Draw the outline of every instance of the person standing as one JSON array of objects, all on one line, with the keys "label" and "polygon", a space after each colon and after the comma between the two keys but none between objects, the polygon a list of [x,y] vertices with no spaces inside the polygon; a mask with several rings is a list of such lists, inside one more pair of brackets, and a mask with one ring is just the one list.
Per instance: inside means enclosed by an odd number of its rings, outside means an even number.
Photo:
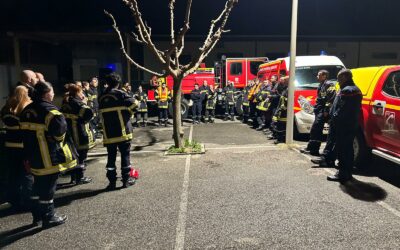
[{"label": "person standing", "polygon": [[334,162],[337,158],[339,162],[339,168],[336,174],[327,177],[327,180],[332,181],[337,181],[344,183],[352,179],[352,170],[354,163],[354,155],[353,142],[356,135],[359,124],[358,121],[361,109],[362,93],[360,89],[355,85],[351,71],[347,69],[343,69],[338,74],[338,79],[340,90],[336,96],[329,114],[330,116],[330,132],[329,136],[334,139],[334,146],[329,149],[329,151],[324,150],[323,156],[319,159],[313,159],[312,162],[319,164],[329,161]]},{"label": "person standing", "polygon": [[100,114],[103,125],[103,143],[107,149],[108,156],[106,170],[107,168],[107,176],[109,183],[106,190],[115,190],[117,177],[116,164],[117,150],[119,150],[121,154],[121,165],[122,187],[126,188],[134,184],[135,182],[137,171],[132,168],[130,160],[130,155],[131,141],[133,137],[132,131],[133,131],[132,125],[130,119],[134,109],[136,109],[139,103],[122,90],[118,89],[121,83],[121,77],[115,73],[110,74],[105,77],[108,87],[99,99],[99,106]]},{"label": "person standing", "polygon": [[285,141],[286,133],[287,111],[288,88],[289,81],[289,78],[290,77],[287,76],[280,78],[281,92],[282,90],[276,110],[273,117],[273,133],[272,138],[276,139],[275,140],[274,142],[275,144],[282,143]]},{"label": "person standing", "polygon": [[160,87],[157,88],[155,92],[155,98],[157,102],[158,106],[159,116],[159,125],[160,127],[163,123],[166,128],[168,125],[168,104],[171,99],[171,93],[167,86],[165,82],[163,82]]},{"label": "person standing", "polygon": [[77,165],[75,148],[70,144],[66,134],[67,132],[67,123],[65,118],[55,105],[52,104],[54,96],[53,88],[51,84],[47,82],[38,82],[34,88],[34,93],[33,102],[24,109],[21,115],[20,122],[23,138],[25,167],[31,170],[34,176],[33,195],[31,198],[35,201],[32,206],[33,224],[37,226],[40,221],[43,221],[42,227],[49,227],[62,224],[67,220],[67,216],[63,215],[56,215],[53,200],[56,189],[57,181],[60,173],[73,169]]},{"label": "person standing", "polygon": [[228,85],[223,89],[223,93],[225,98],[225,115],[224,120],[227,121],[230,117],[231,121],[234,121],[234,116],[235,98],[235,91],[234,84],[232,81],[228,81]]},{"label": "person standing", "polygon": [[320,84],[318,88],[317,93],[316,104],[314,108],[315,119],[312,126],[310,133],[310,139],[305,149],[299,150],[303,153],[312,155],[319,156],[319,152],[322,140],[323,135],[323,131],[325,123],[329,121],[329,112],[336,94],[335,82],[331,81],[328,81],[329,76],[329,72],[325,70],[320,70],[318,73],[317,78]]},{"label": "person standing", "polygon": [[192,114],[193,124],[198,123],[196,124],[200,123],[201,116],[202,112],[202,102],[203,94],[199,88],[199,84],[197,83],[195,83],[194,88],[195,86],[194,90],[191,91],[191,100],[193,101],[192,110]]},{"label": "person standing", "polygon": [[91,183],[92,178],[83,176],[87,166],[86,162],[88,151],[95,146],[95,135],[90,125],[90,122],[94,115],[92,108],[87,105],[87,98],[84,96],[82,88],[76,85],[70,85],[68,91],[68,95],[62,106],[61,110],[66,118],[68,127],[68,131],[72,138],[75,146],[78,152],[78,164],[71,174],[71,184],[77,185]]},{"label": "person standing", "polygon": [[121,89],[125,92],[131,97],[135,96],[134,95],[132,91],[131,84],[127,82],[128,83],[124,83]]},{"label": "person standing", "polygon": [[204,80],[203,83],[203,85],[199,88],[201,93],[201,101],[202,105],[201,112],[201,119],[204,123],[205,121],[205,113],[207,109],[206,110],[207,102],[207,96],[210,90],[210,86],[208,84],[207,80]]},{"label": "person standing", "polygon": [[205,114],[205,120],[206,124],[207,122],[214,123],[215,119],[215,113],[217,94],[215,90],[214,91],[214,86],[212,85],[209,86],[210,89],[207,95],[206,109]]},{"label": "person standing", "polygon": [[17,210],[24,210],[30,208],[30,199],[32,191],[33,181],[33,175],[24,167],[23,160],[23,140],[20,128],[20,115],[24,108],[32,102],[28,94],[28,89],[23,86],[17,86],[14,91],[13,95],[9,97],[6,104],[1,111],[1,119],[5,125],[6,136],[5,141],[6,164],[8,169],[7,193],[6,194],[7,201]]},{"label": "person standing", "polygon": [[270,94],[269,82],[268,80],[264,80],[261,86],[259,91],[256,96],[256,97],[258,104],[256,108],[257,120],[258,128],[255,130],[259,131],[263,130],[266,125],[265,122],[266,114],[269,104],[269,98],[268,98]]},{"label": "person standing", "polygon": [[242,101],[243,119],[243,123],[247,123],[249,118],[250,112],[250,103],[249,99],[250,93],[251,90],[254,85],[254,81],[250,80],[249,79],[248,84],[242,91]]},{"label": "person standing", "polygon": [[143,121],[142,126],[145,127],[147,126],[148,112],[148,105],[147,107],[148,96],[143,90],[142,86],[141,85],[138,87],[138,91],[135,93],[134,97],[139,101],[139,105],[136,114],[136,120],[138,127],[139,125],[141,120],[143,119]]},{"label": "person standing", "polygon": [[91,120],[90,122],[93,130],[94,130],[96,137],[97,137],[100,135],[99,130],[99,111],[98,92],[98,78],[96,77],[92,77],[89,82],[90,86],[91,97],[88,101],[89,105],[91,102],[94,116]]}]

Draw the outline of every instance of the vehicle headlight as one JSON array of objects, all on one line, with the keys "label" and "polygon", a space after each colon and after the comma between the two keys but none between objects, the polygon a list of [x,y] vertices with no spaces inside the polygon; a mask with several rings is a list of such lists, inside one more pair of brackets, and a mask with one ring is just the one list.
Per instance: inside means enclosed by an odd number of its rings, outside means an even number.
[{"label": "vehicle headlight", "polygon": [[300,95],[297,100],[300,106],[303,111],[309,114],[314,114],[314,108],[311,104],[304,96]]}]

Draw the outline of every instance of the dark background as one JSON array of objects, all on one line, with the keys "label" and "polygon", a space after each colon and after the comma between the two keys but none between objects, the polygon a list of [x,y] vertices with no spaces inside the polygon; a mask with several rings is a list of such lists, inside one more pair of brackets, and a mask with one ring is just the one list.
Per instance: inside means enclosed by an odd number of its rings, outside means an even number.
[{"label": "dark background", "polygon": [[[46,31],[69,32],[86,32],[90,31],[101,32],[110,31],[110,23],[103,13],[103,9],[107,9],[115,15],[120,26],[125,30],[133,28],[133,20],[128,10],[120,0],[67,0],[63,1],[55,0],[1,0],[0,31]],[[355,36],[395,36],[400,35],[400,1],[395,0],[299,0],[299,35],[306,36],[310,35]],[[290,35],[291,0],[240,0],[233,12],[227,28],[232,29],[231,35]],[[208,29],[210,20],[222,10],[225,0],[194,0],[190,35],[204,34]],[[168,34],[169,30],[168,14],[168,0],[138,0],[145,18],[153,29],[153,34]],[[177,0],[177,27],[181,24],[180,20],[184,12],[186,0]]]}]

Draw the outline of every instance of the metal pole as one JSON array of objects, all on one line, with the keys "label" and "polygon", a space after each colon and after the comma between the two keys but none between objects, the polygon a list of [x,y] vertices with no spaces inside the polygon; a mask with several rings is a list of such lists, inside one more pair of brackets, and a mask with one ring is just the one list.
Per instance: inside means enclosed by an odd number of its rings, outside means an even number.
[{"label": "metal pole", "polygon": [[296,58],[297,36],[297,30],[298,8],[298,0],[292,0],[292,19],[291,28],[290,63],[290,77],[288,89],[287,117],[286,138],[286,144],[289,145],[293,144],[293,136],[294,114],[294,102],[295,80],[295,62]]}]

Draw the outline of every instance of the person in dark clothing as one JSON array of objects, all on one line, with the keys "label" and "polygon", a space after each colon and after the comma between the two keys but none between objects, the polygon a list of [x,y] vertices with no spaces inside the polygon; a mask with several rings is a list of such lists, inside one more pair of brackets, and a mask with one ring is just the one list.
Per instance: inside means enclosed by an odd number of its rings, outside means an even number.
[{"label": "person in dark clothing", "polygon": [[209,86],[207,81],[205,79],[203,82],[203,85],[199,88],[201,93],[201,95],[202,101],[201,99],[202,105],[201,120],[205,122],[205,113],[207,110],[206,105],[207,107],[207,96],[210,90],[210,86]]},{"label": "person in dark clothing", "polygon": [[87,98],[83,94],[83,89],[76,85],[70,85],[68,91],[68,95],[62,106],[61,110],[66,118],[68,128],[68,132],[72,138],[75,146],[78,152],[78,164],[71,174],[71,183],[77,185],[91,183],[92,178],[83,176],[87,166],[86,162],[88,151],[95,146],[95,136],[94,132],[89,124],[94,115],[92,108],[87,105]]},{"label": "person in dark clothing", "polygon": [[303,153],[318,156],[322,140],[323,135],[323,131],[325,123],[329,121],[329,112],[336,94],[335,82],[329,80],[328,82],[329,72],[325,70],[322,70],[318,72],[317,78],[320,84],[318,88],[317,93],[316,104],[314,108],[315,119],[310,132],[310,139],[305,149],[299,150]]},{"label": "person in dark clothing", "polygon": [[287,111],[288,88],[289,81],[289,77],[281,77],[279,85],[281,86],[280,91],[282,91],[279,98],[279,102],[275,111],[272,121],[272,125],[271,125],[273,130],[272,139],[275,139],[274,143],[276,144],[285,142],[286,133]]},{"label": "person in dark clothing", "polygon": [[207,95],[206,109],[205,114],[205,120],[206,124],[207,122],[214,123],[215,115],[215,111],[217,99],[217,93],[214,89],[214,86],[212,85],[209,86],[210,89]]},{"label": "person in dark clothing", "polygon": [[234,121],[234,116],[235,98],[235,94],[236,90],[234,87],[233,82],[229,81],[228,80],[228,84],[223,90],[223,91],[225,102],[225,115],[224,119],[225,121],[229,119],[230,117],[231,121]]},{"label": "person in dark clothing", "polygon": [[139,125],[141,120],[143,120],[142,126],[145,127],[147,126],[148,112],[148,108],[147,104],[148,98],[147,94],[144,92],[142,86],[139,86],[137,91],[134,96],[139,102],[139,105],[136,114],[136,120],[138,127]]},{"label": "person in dark clothing", "polygon": [[271,108],[272,102],[272,97],[277,91],[277,83],[278,85],[277,79],[278,79],[276,75],[272,75],[274,76],[271,76],[269,85],[268,86],[268,92],[269,90],[268,97],[268,101],[263,105],[267,106],[267,110],[265,112],[265,129],[262,131],[266,132],[269,131],[272,121],[272,117],[274,113],[274,108]]},{"label": "person in dark clothing", "polygon": [[12,94],[7,101],[6,105],[1,109],[1,119],[4,123],[6,132],[5,143],[6,163],[1,163],[7,165],[8,173],[6,195],[7,201],[17,210],[25,210],[30,208],[31,203],[30,199],[33,185],[33,175],[24,167],[23,160],[23,140],[20,128],[20,115],[24,108],[32,102],[28,94],[28,89],[23,86],[17,86]]},{"label": "person in dark clothing", "polygon": [[245,123],[247,123],[249,119],[250,111],[250,104],[249,97],[250,91],[254,85],[254,81],[250,80],[248,81],[248,85],[243,89],[242,94],[242,102],[243,118],[242,122]]},{"label": "person in dark clothing", "polygon": [[131,98],[132,96],[133,98],[134,94],[132,91],[131,84],[127,82],[128,83],[124,83],[121,89],[122,90],[127,93]]},{"label": "person in dark clothing", "polygon": [[135,174],[137,171],[132,168],[130,160],[130,155],[131,141],[133,137],[132,133],[133,129],[130,120],[133,112],[138,106],[139,102],[120,89],[118,89],[121,82],[121,78],[117,73],[113,73],[105,77],[108,87],[99,99],[99,108],[103,126],[103,143],[107,148],[108,157],[106,169],[107,169],[107,176],[109,183],[106,190],[115,190],[117,177],[116,166],[117,149],[119,149],[121,156],[121,165],[122,187],[127,188],[135,183]]},{"label": "person in dark clothing", "polygon": [[192,110],[192,114],[193,124],[198,123],[200,123],[202,107],[202,94],[199,88],[199,84],[197,83],[195,83],[194,87],[195,87],[193,91],[192,89],[191,96],[191,100],[193,101]]},{"label": "person in dark clothing", "polygon": [[167,87],[165,82],[163,82],[155,91],[155,100],[156,98],[159,114],[159,126],[161,126],[163,122],[166,128],[168,125],[168,104],[172,97],[171,92]]},{"label": "person in dark clothing", "polygon": [[326,178],[330,181],[337,181],[344,183],[352,179],[352,171],[354,160],[353,142],[357,132],[359,115],[361,110],[362,94],[359,88],[355,84],[353,80],[351,71],[347,69],[343,69],[338,74],[338,81],[340,86],[340,90],[336,96],[329,114],[331,118],[329,125],[330,125],[330,133],[329,135],[332,139],[333,146],[331,144],[329,149],[325,148],[324,153],[319,159],[313,159],[312,162],[321,165],[325,165],[328,161],[333,162],[337,159],[339,160],[339,169],[335,175],[329,176]]},{"label": "person in dark clothing", "polygon": [[90,86],[90,92],[91,94],[89,99],[88,97],[88,104],[91,108],[92,106],[94,116],[93,119],[91,119],[90,123],[95,133],[96,137],[100,136],[99,128],[99,124],[100,120],[99,114],[98,89],[98,78],[96,77],[92,77],[89,82]]},{"label": "person in dark clothing", "polygon": [[57,182],[60,173],[73,169],[77,164],[77,153],[75,149],[67,135],[67,123],[64,116],[52,102],[54,95],[53,89],[50,83],[44,82],[38,82],[34,88],[34,93],[33,102],[26,107],[21,114],[20,125],[23,136],[25,167],[31,170],[34,178],[33,194],[31,198],[34,201],[32,205],[33,224],[38,225],[42,220],[44,228],[62,224],[67,220],[67,216],[63,215],[57,215],[55,212],[53,199],[56,190]]},{"label": "person in dark clothing", "polygon": [[255,130],[259,131],[263,130],[266,125],[265,123],[266,113],[268,109],[269,103],[269,97],[271,89],[270,88],[270,84],[268,80],[264,80],[261,86],[259,91],[256,96],[258,103],[257,108],[256,106],[257,111],[256,112],[258,128]]}]

